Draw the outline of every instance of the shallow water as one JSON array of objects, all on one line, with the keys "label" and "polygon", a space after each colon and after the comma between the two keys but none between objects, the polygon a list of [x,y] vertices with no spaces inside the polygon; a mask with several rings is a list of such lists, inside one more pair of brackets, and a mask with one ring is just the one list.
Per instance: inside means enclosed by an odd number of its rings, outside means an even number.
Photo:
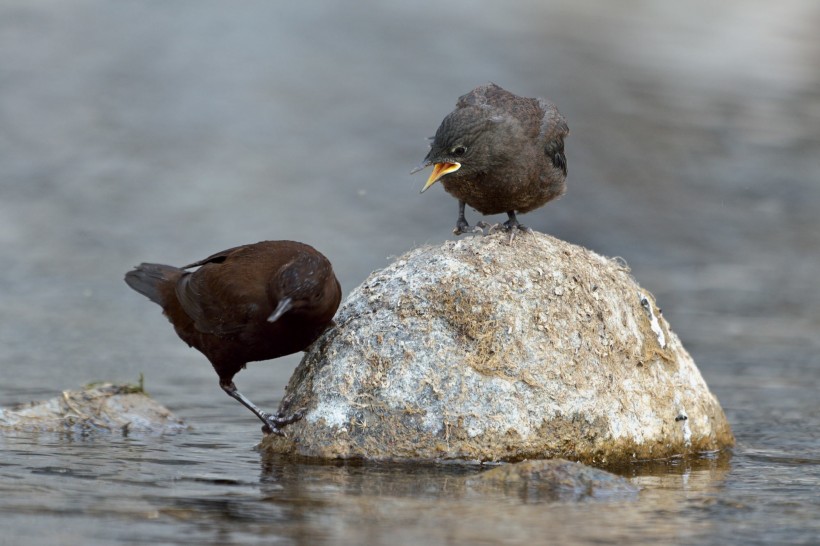
[{"label": "shallow water", "polygon": [[6,529],[14,532],[8,543],[63,544],[163,543],[218,544],[271,543],[298,544],[412,544],[416,543],[513,544],[615,542],[642,543],[811,543],[818,533],[816,488],[818,461],[809,454],[743,447],[734,455],[709,456],[699,460],[657,462],[619,470],[643,488],[639,495],[578,502],[549,502],[523,490],[477,486],[469,479],[482,471],[475,465],[314,465],[261,456],[248,442],[255,429],[236,423],[227,430],[211,428],[163,438],[68,438],[51,435],[27,435],[1,439],[3,453],[1,511]]},{"label": "shallow water", "polygon": [[[73,437],[26,434],[0,437],[0,544],[233,543],[331,544],[742,543],[818,543],[820,443],[820,293],[817,282],[820,260],[820,42],[816,37],[820,9],[811,0],[767,4],[690,2],[678,7],[634,1],[627,10],[597,2],[460,2],[377,6],[244,4],[240,10],[219,2],[109,3],[0,1],[0,246],[6,259],[0,281],[0,406],[41,399],[95,380],[134,381],[144,372],[147,391],[193,425],[191,431],[167,437]],[[555,504],[508,491],[478,491],[466,480],[481,469],[469,466],[309,465],[263,457],[253,449],[261,434],[251,415],[221,392],[207,362],[179,341],[156,307],[126,288],[121,275],[140,260],[187,263],[225,247],[268,238],[303,239],[329,256],[347,293],[391,256],[450,237],[457,204],[438,187],[418,196],[424,175],[407,175],[426,153],[426,141],[459,95],[490,79],[518,93],[551,97],[570,121],[568,194],[521,219],[531,227],[629,262],[638,281],[654,295],[725,409],[739,443],[731,456],[620,468],[643,488],[637,498]],[[265,408],[275,408],[298,355],[252,366],[236,378],[240,389]]]}]

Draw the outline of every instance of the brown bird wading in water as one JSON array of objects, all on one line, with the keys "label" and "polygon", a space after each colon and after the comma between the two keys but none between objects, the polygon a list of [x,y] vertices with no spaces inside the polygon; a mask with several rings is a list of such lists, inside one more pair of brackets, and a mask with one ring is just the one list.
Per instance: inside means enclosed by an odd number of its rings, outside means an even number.
[{"label": "brown bird wading in water", "polygon": [[567,163],[564,151],[564,139],[570,133],[566,121],[552,102],[543,99],[519,97],[492,83],[478,87],[458,99],[455,110],[445,117],[432,140],[431,149],[420,166],[413,170],[411,174],[433,164],[433,170],[422,192],[440,179],[445,190],[459,200],[459,214],[454,233],[481,232],[488,225],[481,221],[472,230],[465,217],[465,203],[485,215],[507,212],[508,218],[502,228],[510,232],[511,243],[517,229],[527,231],[516,219],[516,214],[529,212],[562,195],[565,191]]},{"label": "brown bird wading in water", "polygon": [[304,350],[328,328],[341,300],[341,289],[329,261],[311,246],[294,241],[266,241],[229,249],[181,268],[158,264],[144,263],[126,274],[125,281],[132,288],[160,306],[181,339],[204,354],[210,361],[219,377],[220,388],[244,405],[265,423],[263,431],[281,434],[281,428],[301,418],[301,413],[272,415],[261,410],[236,389],[232,379],[248,362],[272,359]]}]

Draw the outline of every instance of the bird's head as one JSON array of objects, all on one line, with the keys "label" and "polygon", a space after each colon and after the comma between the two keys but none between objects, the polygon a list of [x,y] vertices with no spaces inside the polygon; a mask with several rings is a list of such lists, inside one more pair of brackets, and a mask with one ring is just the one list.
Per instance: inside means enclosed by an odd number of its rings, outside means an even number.
[{"label": "bird's head", "polygon": [[[268,318],[268,322],[274,322],[287,313],[307,312],[317,310],[329,303],[325,295],[334,290],[339,291],[338,282],[328,261],[317,255],[307,254],[301,255],[284,265],[279,271],[270,288],[271,296],[277,303],[275,309]],[[335,299],[338,306],[338,298],[329,298]]]},{"label": "bird's head", "polygon": [[451,179],[470,179],[486,171],[493,163],[493,144],[506,133],[503,128],[506,118],[485,107],[470,106],[458,108],[445,117],[432,140],[430,149],[422,164],[410,172],[412,174],[432,165],[433,170],[421,192],[426,191],[432,184],[446,176]]}]

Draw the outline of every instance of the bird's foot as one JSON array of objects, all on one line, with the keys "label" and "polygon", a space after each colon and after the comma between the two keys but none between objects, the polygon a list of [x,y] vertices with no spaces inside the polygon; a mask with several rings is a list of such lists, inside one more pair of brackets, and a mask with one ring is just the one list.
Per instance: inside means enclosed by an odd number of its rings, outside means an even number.
[{"label": "bird's foot", "polygon": [[518,221],[514,216],[503,223],[503,226],[506,231],[511,231],[517,229],[521,231],[528,232],[532,232],[532,229],[527,227],[520,223]]},{"label": "bird's foot", "polygon": [[306,410],[303,408],[294,413],[289,415],[281,412],[275,415],[266,414],[263,420],[265,423],[262,428],[263,433],[268,434],[275,434],[280,436],[284,436],[283,428],[288,425],[298,421],[304,417]]},{"label": "bird's foot", "polygon": [[453,230],[453,234],[458,236],[464,234],[484,234],[484,229],[487,225],[483,221],[479,221],[475,226],[476,227],[471,227],[466,221],[460,219]]},{"label": "bird's foot", "polygon": [[509,239],[508,244],[512,245],[513,242],[517,233],[521,232],[526,233],[532,233],[533,231],[532,229],[526,226],[516,223],[516,225],[511,227],[505,228],[509,233]]},{"label": "bird's foot", "polygon": [[503,223],[495,224],[489,227],[488,235],[502,231],[509,233],[508,244],[512,244],[518,232],[531,233],[534,231],[530,228],[520,223],[516,220],[512,219]]}]

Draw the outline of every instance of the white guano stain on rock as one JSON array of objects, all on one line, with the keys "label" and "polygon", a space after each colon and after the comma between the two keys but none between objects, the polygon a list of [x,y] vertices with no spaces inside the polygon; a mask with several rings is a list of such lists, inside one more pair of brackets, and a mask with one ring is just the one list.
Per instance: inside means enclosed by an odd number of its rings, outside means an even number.
[{"label": "white guano stain on rock", "polygon": [[641,304],[648,313],[650,320],[650,327],[657,337],[659,346],[662,348],[666,347],[665,335],[651,304],[648,297],[641,293]]}]

